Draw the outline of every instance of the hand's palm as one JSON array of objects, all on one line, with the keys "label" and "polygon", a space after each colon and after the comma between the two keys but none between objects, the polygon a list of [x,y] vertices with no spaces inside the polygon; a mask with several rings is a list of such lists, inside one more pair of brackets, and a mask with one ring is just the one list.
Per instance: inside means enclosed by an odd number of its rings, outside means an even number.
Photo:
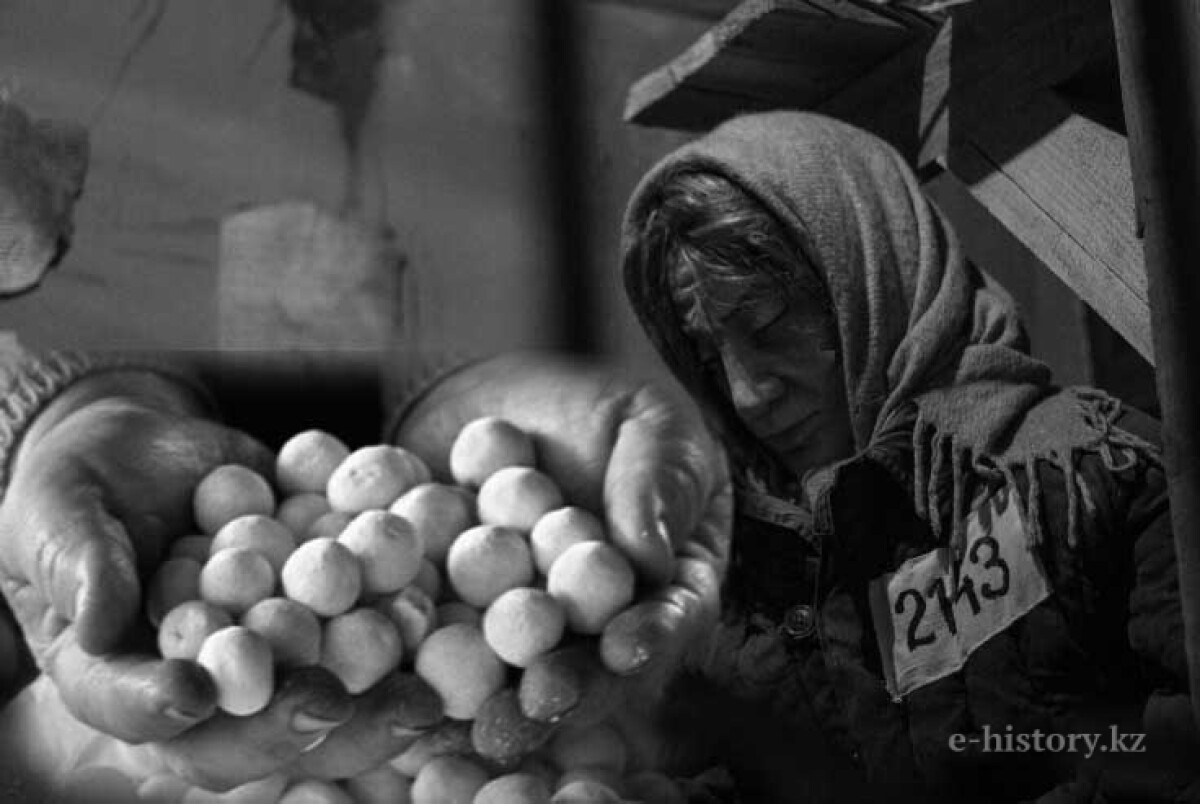
[{"label": "hand's palm", "polygon": [[[17,613],[26,629],[41,630],[29,615],[45,616],[46,612],[28,611],[28,606],[50,606],[57,616],[75,621],[83,644],[93,650],[110,649],[129,625],[139,596],[137,570],[145,572],[157,564],[171,540],[191,530],[191,492],[206,472],[225,462],[249,463],[261,469],[270,461],[268,452],[249,438],[211,422],[116,404],[94,405],[70,417],[44,438],[17,469],[0,514],[0,568],[7,586],[32,586],[19,597]],[[120,592],[118,598],[102,605],[91,597],[109,589]],[[106,573],[119,572],[121,576],[89,577],[93,562],[99,562]],[[101,609],[95,622],[87,616],[95,609]]]},{"label": "hand's palm", "polygon": [[186,723],[211,712],[211,686],[200,669],[188,663],[160,661],[130,653],[105,661],[97,655],[130,645],[142,623],[139,572],[155,565],[171,538],[186,533],[191,521],[191,491],[202,475],[221,463],[237,461],[262,467],[270,454],[253,440],[213,423],[140,408],[124,403],[103,403],[87,407],[66,419],[20,456],[0,512],[0,584],[43,670],[56,679],[68,704],[84,721],[129,740],[154,739],[177,732],[182,724],[161,721],[168,708],[195,708],[176,719]]},{"label": "hand's palm", "polygon": [[732,520],[732,490],[724,455],[705,427],[694,404],[657,385],[628,381],[575,364],[517,357],[495,360],[444,385],[409,414],[395,435],[399,443],[418,452],[439,475],[446,476],[449,448],[459,430],[475,417],[499,415],[535,436],[540,466],[560,484],[570,501],[604,513],[612,540],[632,559],[646,585],[656,588],[651,596],[609,623],[602,640],[602,655],[609,669],[622,674],[654,668],[668,674],[692,637],[717,617],[720,582],[727,563]]},{"label": "hand's palm", "polygon": [[296,763],[305,749],[328,736],[319,749],[305,755],[304,773],[339,776],[365,762],[380,761],[408,745],[415,733],[441,718],[438,696],[414,678],[395,675],[367,693],[368,705],[352,718],[354,706],[342,685],[324,668],[307,668],[283,675],[268,707],[252,717],[214,716],[215,694],[210,677],[197,663],[176,659],[163,660],[142,648],[138,635],[149,636],[141,610],[139,567],[143,576],[156,567],[171,540],[192,529],[192,491],[205,474],[223,463],[241,463],[268,475],[272,456],[251,438],[212,422],[108,402],[95,404],[60,423],[24,455],[0,512],[0,577],[39,660],[73,717],[128,742],[155,741],[154,751],[180,776],[207,788],[222,788],[256,779]]}]

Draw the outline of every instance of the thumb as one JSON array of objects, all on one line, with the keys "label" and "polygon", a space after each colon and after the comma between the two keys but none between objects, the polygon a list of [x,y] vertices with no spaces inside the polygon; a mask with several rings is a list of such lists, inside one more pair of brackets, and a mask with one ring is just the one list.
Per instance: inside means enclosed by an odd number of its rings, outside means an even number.
[{"label": "thumb", "polygon": [[293,669],[280,681],[268,706],[254,715],[240,716],[220,713],[158,745],[158,751],[176,775],[207,790],[226,790],[277,772],[320,744],[354,714],[354,702],[336,677],[323,668],[313,666]]},{"label": "thumb", "polygon": [[672,672],[679,658],[695,646],[694,639],[705,626],[715,622],[719,614],[719,592],[721,580],[718,567],[706,560],[682,557],[677,563],[677,572],[673,583],[658,590],[648,598],[618,614],[606,626],[601,638],[600,652],[606,666],[614,672],[623,675],[634,673],[649,675],[656,669],[668,674]]},{"label": "thumb", "polygon": [[[47,606],[60,618],[74,623],[78,644],[89,653],[98,654],[114,650],[136,621],[141,593],[134,550],[125,527],[103,507],[100,489],[87,482],[60,476],[43,488],[40,504],[31,507],[29,527],[20,529],[31,537],[13,541],[18,567],[31,588],[29,598],[42,601],[40,607],[13,606],[24,627],[29,634],[38,634]],[[31,621],[29,613],[37,614],[37,621]]]},{"label": "thumb", "polygon": [[106,516],[102,531],[78,550],[74,567],[51,582],[55,590],[56,608],[65,612],[65,604],[57,601],[70,599],[78,644],[87,652],[101,654],[115,650],[134,626],[140,614],[141,591],[133,548],[123,527],[116,520]]},{"label": "thumb", "polygon": [[654,584],[668,583],[674,573],[674,555],[690,538],[706,514],[713,494],[728,482],[724,456],[690,402],[675,398],[659,387],[647,386],[633,397],[625,420],[619,425],[605,480],[604,503],[611,535],[644,577]]}]

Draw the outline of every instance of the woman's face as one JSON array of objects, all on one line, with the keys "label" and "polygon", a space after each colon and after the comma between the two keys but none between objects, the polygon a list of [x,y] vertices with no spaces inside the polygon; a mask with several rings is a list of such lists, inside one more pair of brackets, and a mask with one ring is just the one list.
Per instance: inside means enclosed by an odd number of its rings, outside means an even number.
[{"label": "woman's face", "polygon": [[698,349],[707,374],[718,381],[745,427],[798,476],[853,455],[853,440],[838,347],[836,319],[820,300],[800,293],[794,298],[712,276],[698,276],[691,267],[678,274],[674,297],[682,304],[685,332]]}]

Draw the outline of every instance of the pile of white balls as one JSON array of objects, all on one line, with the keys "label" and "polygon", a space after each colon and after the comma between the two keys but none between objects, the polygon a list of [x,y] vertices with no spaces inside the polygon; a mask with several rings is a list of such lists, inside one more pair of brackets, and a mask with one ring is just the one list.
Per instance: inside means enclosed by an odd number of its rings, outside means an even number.
[{"label": "pile of white balls", "polygon": [[636,602],[635,572],[594,513],[566,503],[555,482],[537,468],[535,444],[527,434],[502,419],[484,417],[464,427],[448,456],[454,484],[435,482],[421,458],[399,446],[375,445],[353,450],[330,434],[312,429],[294,436],[279,451],[272,482],[243,466],[223,465],[206,476],[194,491],[194,517],[200,533],[178,538],[150,583],[145,602],[163,656],[195,660],[212,674],[221,708],[234,716],[251,716],[270,703],[279,669],[319,664],[334,673],[352,694],[364,692],[397,668],[413,671],[440,694],[448,721],[383,767],[340,783],[267,779],[220,796],[152,777],[138,790],[145,800],[175,792],[173,801],[388,802],[491,804],[534,802],[683,801],[678,788],[666,777],[640,764],[628,749],[633,737],[604,716],[573,711],[568,724],[555,728],[544,716],[561,710],[582,676],[602,674],[595,635]]}]

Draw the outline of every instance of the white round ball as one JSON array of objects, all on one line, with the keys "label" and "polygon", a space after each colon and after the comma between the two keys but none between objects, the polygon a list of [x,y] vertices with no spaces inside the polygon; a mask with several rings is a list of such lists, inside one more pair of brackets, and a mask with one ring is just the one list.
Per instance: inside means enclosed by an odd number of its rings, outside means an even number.
[{"label": "white round ball", "polygon": [[547,475],[531,467],[507,467],[492,474],[479,489],[477,504],[479,518],[481,523],[513,528],[528,533],[544,515],[562,506],[564,501],[562,493],[555,482]]},{"label": "white round ball", "polygon": [[423,476],[411,453],[401,448],[389,445],[374,445],[356,449],[334,470],[326,485],[326,494],[333,509],[355,513],[372,509],[387,509],[402,494],[422,481]]},{"label": "white round ball", "polygon": [[463,601],[483,609],[508,589],[530,585],[535,576],[532,555],[523,534],[511,529],[487,525],[481,525],[466,531],[457,538],[448,552],[446,570],[449,581],[455,592]]},{"label": "white round ball", "polygon": [[537,521],[530,532],[530,543],[537,569],[544,575],[548,574],[550,566],[567,548],[584,541],[606,541],[605,527],[599,518],[585,509],[577,506],[565,506],[548,512]]},{"label": "white round ball", "polygon": [[281,447],[276,460],[276,479],[284,494],[295,494],[307,492],[324,492],[330,476],[350,453],[349,448],[337,437],[321,430],[309,430],[294,435]]},{"label": "white round ball", "polygon": [[615,615],[632,603],[635,591],[635,573],[628,560],[613,546],[605,542],[588,541],[577,544],[564,551],[552,565],[547,580],[547,591],[563,605],[569,626],[577,632],[584,634],[598,634]]},{"label": "white round ball", "polygon": [[367,595],[381,595],[396,592],[414,580],[421,570],[423,554],[421,542],[415,530],[409,522],[400,516],[381,510],[360,512],[346,527],[338,537],[338,542],[344,545],[359,559],[362,569],[363,593]]},{"label": "white round ball", "polygon": [[449,457],[450,472],[457,483],[472,488],[478,488],[495,472],[508,466],[535,466],[535,450],[533,441],[530,436],[506,420],[495,417],[485,417],[474,420],[463,427],[453,443]]},{"label": "white round ball", "polygon": [[205,534],[212,535],[229,521],[243,515],[252,514],[272,515],[275,507],[274,493],[268,481],[248,467],[235,464],[225,464],[214,469],[200,481],[193,493],[193,512],[196,523]]}]

